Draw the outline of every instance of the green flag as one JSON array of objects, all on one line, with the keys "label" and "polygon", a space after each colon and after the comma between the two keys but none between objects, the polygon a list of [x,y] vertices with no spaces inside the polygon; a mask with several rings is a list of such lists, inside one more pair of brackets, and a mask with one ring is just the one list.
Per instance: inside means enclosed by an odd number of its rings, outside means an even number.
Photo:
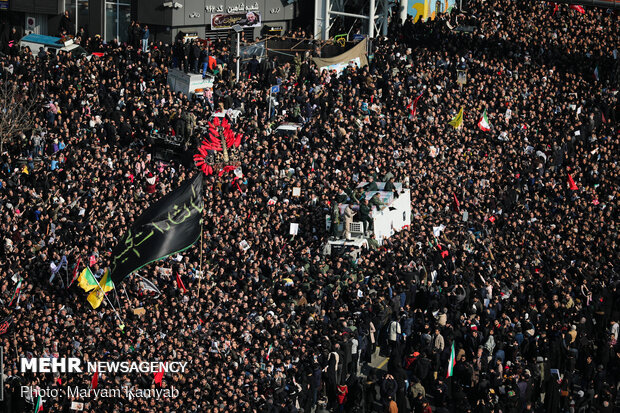
[{"label": "green flag", "polygon": [[11,300],[9,304],[9,308],[11,306],[16,299],[17,297],[17,302],[19,302],[19,298],[21,294],[21,288],[23,280],[23,278],[20,278],[18,282],[15,290]]},{"label": "green flag", "polygon": [[86,267],[82,272],[78,278],[78,283],[79,287],[83,289],[84,291],[88,292],[98,287],[99,285],[97,281],[91,271],[89,267]]},{"label": "green flag", "polygon": [[455,354],[454,341],[452,342],[450,358],[447,373],[447,378],[452,377],[453,375],[453,370],[456,363],[455,356]]},{"label": "green flag", "polygon": [[34,413],[38,413],[39,411],[43,411],[43,408],[42,403],[43,405],[42,399],[40,395],[38,395],[34,410]]}]

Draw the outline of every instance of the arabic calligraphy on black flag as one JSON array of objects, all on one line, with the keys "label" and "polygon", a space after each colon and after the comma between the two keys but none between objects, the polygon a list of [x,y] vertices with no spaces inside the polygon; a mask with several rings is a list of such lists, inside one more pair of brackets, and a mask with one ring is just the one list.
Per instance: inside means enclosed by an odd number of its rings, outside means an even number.
[{"label": "arabic calligraphy on black flag", "polygon": [[13,317],[12,315],[2,320],[4,321],[0,322],[0,335],[2,335],[6,333],[9,329],[11,325],[13,322]]},{"label": "arabic calligraphy on black flag", "polygon": [[112,254],[113,260],[110,266],[111,278],[116,285],[132,273],[147,264],[188,248],[200,238],[203,206],[202,188],[203,182],[202,174],[198,173],[194,178],[184,181],[180,186],[146,209],[133,225],[124,235]]}]

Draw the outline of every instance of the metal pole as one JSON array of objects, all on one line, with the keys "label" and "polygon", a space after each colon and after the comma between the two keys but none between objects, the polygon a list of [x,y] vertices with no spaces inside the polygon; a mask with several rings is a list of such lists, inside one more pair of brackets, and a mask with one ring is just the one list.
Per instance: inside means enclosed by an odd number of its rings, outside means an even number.
[{"label": "metal pole", "polygon": [[362,19],[368,20],[369,18],[369,16],[362,15],[351,13],[336,11],[331,11],[330,14],[333,15]]},{"label": "metal pole", "polygon": [[320,2],[319,0],[315,0],[314,19],[314,32],[313,34],[315,39],[319,34],[319,16],[320,10],[319,6]]},{"label": "metal pole", "polygon": [[368,37],[372,39],[375,35],[374,31],[375,27],[375,0],[370,0],[369,5],[369,18]]},{"label": "metal pole", "polygon": [[0,345],[0,401],[4,401],[4,360],[3,351],[4,347]]},{"label": "metal pole", "polygon": [[242,32],[238,32],[237,35],[237,49],[236,74],[236,79],[237,83],[239,82],[240,68],[240,33]]},{"label": "metal pole", "polygon": [[119,34],[120,30],[119,31],[120,23],[120,5],[117,1],[116,6],[116,30],[115,39],[117,39],[120,44],[120,38]]},{"label": "metal pole", "polygon": [[404,24],[407,18],[408,0],[401,0],[400,3],[401,8],[400,12],[400,16],[401,24]]},{"label": "metal pole", "polygon": [[201,275],[199,279],[198,290],[197,298],[199,299],[200,296],[201,284],[202,277],[204,276],[203,263],[203,232],[201,227],[200,242],[200,267]]},{"label": "metal pole", "polygon": [[19,360],[19,357],[17,347],[17,342],[15,332],[13,332],[13,341],[14,347],[16,358],[16,360]]},{"label": "metal pole", "polygon": [[[325,41],[329,39],[329,29],[331,5],[330,0],[324,0],[324,18],[322,34],[322,40],[324,40]],[[319,1],[321,0],[317,0],[315,1]]]},{"label": "metal pole", "polygon": [[382,34],[383,36],[387,36],[388,32],[388,28],[389,8],[389,4],[388,0],[383,0],[383,21]]},{"label": "metal pole", "polygon": [[271,114],[272,96],[272,90],[271,86],[269,90],[268,105],[268,109],[267,120],[270,120],[271,118]]}]

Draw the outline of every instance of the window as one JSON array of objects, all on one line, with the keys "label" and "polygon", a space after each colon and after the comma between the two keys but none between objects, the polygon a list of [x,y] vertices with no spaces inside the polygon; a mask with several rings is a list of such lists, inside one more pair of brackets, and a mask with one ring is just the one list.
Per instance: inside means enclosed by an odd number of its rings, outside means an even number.
[{"label": "window", "polygon": [[116,31],[117,19],[117,5],[112,3],[106,3],[105,8],[105,33],[104,40],[109,41],[116,38],[117,29]]},{"label": "window", "polygon": [[76,32],[81,27],[87,28],[89,24],[89,20],[90,16],[89,11],[89,0],[64,0],[64,10],[69,12],[70,18],[72,19],[74,26]]},{"label": "window", "polygon": [[89,4],[89,0],[78,0],[77,18],[77,22],[76,27],[79,30],[80,27],[88,28],[89,24],[90,15]]},{"label": "window", "polygon": [[[73,31],[75,32],[77,29],[77,0],[65,0],[64,3],[64,10],[69,12],[69,16],[72,21],[74,28],[73,26]],[[72,35],[76,33],[71,33],[70,33]]]},{"label": "window", "polygon": [[131,5],[122,1],[106,1],[105,8],[105,40],[110,41],[117,38],[121,43],[127,41],[128,35],[128,30],[131,19]]}]

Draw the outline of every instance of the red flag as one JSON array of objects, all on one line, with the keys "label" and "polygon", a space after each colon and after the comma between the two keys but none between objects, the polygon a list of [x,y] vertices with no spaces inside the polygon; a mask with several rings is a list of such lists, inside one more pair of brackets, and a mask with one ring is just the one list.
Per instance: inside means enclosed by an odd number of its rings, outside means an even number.
[{"label": "red flag", "polygon": [[574,5],[573,4],[569,5],[570,8],[577,11],[582,14],[585,14],[585,11],[583,7],[579,5]]},{"label": "red flag", "polygon": [[457,198],[454,192],[453,195],[453,196],[457,212],[460,213],[460,203]]},{"label": "red flag", "polygon": [[161,383],[164,375],[164,370],[163,366],[162,366],[159,371],[154,374],[154,383],[160,385],[161,387]]},{"label": "red flag", "polygon": [[408,111],[409,110],[411,119],[414,118],[417,110],[417,105],[419,100],[424,92],[423,90],[414,100],[414,101],[407,106]]},{"label": "red flag", "polygon": [[182,281],[180,277],[179,273],[176,273],[176,279],[178,288],[182,288],[183,289],[183,293],[184,295],[187,291],[187,290]]},{"label": "red flag", "polygon": [[100,374],[96,370],[92,378],[91,385],[91,389],[96,389],[98,384],[98,375]]},{"label": "red flag", "polygon": [[219,178],[220,177],[225,173],[232,171],[233,171],[237,168],[236,167],[231,165],[226,165],[228,166],[224,166],[218,173]]},{"label": "red flag", "polygon": [[573,179],[571,175],[572,174],[568,174],[568,181],[570,189],[571,190],[578,190],[578,188]]},{"label": "red flag", "polygon": [[73,272],[72,278],[70,283],[68,284],[67,288],[69,288],[78,277],[79,273],[79,269],[81,262],[81,257],[79,257]]},{"label": "red flag", "polygon": [[558,4],[554,2],[550,2],[549,5],[553,7],[553,12],[552,16],[554,16],[558,10],[559,9],[559,5]]}]

